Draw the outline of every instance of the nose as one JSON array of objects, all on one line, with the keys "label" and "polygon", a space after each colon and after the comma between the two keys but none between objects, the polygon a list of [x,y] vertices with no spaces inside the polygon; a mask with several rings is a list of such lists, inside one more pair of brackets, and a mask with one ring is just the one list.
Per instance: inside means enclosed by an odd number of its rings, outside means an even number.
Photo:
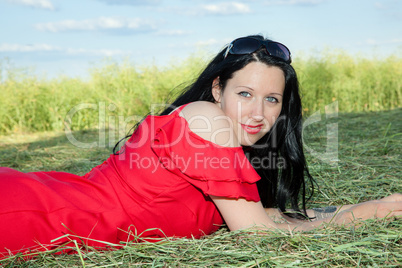
[{"label": "nose", "polygon": [[256,103],[252,104],[252,107],[250,116],[253,120],[258,121],[262,121],[264,118],[264,103],[258,102],[260,103]]}]

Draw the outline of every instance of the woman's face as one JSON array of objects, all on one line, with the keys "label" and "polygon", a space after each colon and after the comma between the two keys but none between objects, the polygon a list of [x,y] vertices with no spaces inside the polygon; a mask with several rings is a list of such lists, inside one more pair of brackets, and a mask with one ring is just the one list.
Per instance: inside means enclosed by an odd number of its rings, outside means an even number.
[{"label": "woman's face", "polygon": [[212,92],[216,102],[233,124],[234,130],[241,145],[253,145],[269,131],[275,122],[281,112],[283,96],[285,85],[285,79],[283,71],[279,67],[269,66],[260,62],[252,62],[234,73],[233,78],[228,80],[226,86],[223,90],[218,86],[219,78],[215,79],[213,85]]}]

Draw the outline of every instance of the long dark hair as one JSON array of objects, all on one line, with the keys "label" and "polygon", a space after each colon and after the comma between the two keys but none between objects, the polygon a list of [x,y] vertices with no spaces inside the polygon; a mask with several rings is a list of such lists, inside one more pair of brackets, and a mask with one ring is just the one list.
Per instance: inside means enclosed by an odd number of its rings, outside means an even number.
[{"label": "long dark hair", "polygon": [[[285,74],[285,86],[282,109],[277,121],[268,133],[253,146],[242,147],[251,163],[260,163],[253,166],[262,179],[256,182],[263,207],[272,207],[276,206],[283,212],[292,217],[301,218],[306,218],[306,178],[311,186],[311,195],[314,188],[313,179],[309,173],[303,150],[301,134],[302,130],[302,109],[296,72],[290,64],[270,56],[262,49],[250,54],[240,55],[228,55],[225,59],[224,55],[226,48],[223,48],[205,68],[193,84],[187,87],[160,115],[167,115],[176,108],[188,103],[198,101],[215,102],[211,89],[214,79],[219,77],[220,88],[224,90],[228,80],[232,78],[235,72],[242,69],[251,62],[262,62],[269,66],[279,67]],[[294,213],[286,213],[286,207],[289,202]],[[253,38],[264,40],[263,36],[253,34]],[[300,196],[302,209],[298,205]],[[256,158],[260,161],[250,161]]]}]

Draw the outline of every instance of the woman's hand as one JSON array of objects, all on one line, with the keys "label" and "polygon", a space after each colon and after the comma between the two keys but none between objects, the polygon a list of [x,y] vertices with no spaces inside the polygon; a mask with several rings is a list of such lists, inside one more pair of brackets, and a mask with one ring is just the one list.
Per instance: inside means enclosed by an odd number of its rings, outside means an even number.
[{"label": "woman's hand", "polygon": [[393,194],[389,196],[378,200],[369,201],[354,205],[338,213],[333,220],[336,223],[340,224],[344,224],[352,222],[355,220],[364,220],[377,218],[381,218],[402,217],[402,194]]}]

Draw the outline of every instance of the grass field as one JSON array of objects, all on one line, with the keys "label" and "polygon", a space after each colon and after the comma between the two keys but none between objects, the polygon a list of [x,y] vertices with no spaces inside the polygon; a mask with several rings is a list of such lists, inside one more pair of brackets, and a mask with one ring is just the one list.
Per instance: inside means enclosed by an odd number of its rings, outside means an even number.
[{"label": "grass field", "polygon": [[[122,249],[113,251],[101,252],[94,249],[71,249],[81,254],[65,255],[57,255],[50,252],[41,253],[31,260],[24,261],[17,256],[0,261],[0,265],[7,267],[139,267],[147,266],[160,267],[209,267],[213,266],[260,267],[311,267],[400,267],[402,263],[402,219],[395,220],[370,220],[363,222],[359,228],[328,225],[324,229],[301,233],[269,232],[264,234],[240,232],[229,232],[225,228],[214,234],[201,239],[170,239],[157,243],[143,243],[127,245]],[[339,161],[335,163],[324,162],[315,156],[308,154],[310,169],[320,188],[307,206],[317,207],[355,203],[378,198],[397,192],[402,192],[402,141],[402,108],[388,111],[356,113],[341,113],[335,118],[324,119],[305,128],[305,142],[309,148],[321,153],[327,142],[327,125],[336,124],[338,128],[339,153]],[[0,166],[9,166],[23,171],[46,170],[56,170],[84,174],[108,157],[111,148],[99,147],[84,149],[73,146],[66,138],[64,132],[8,135],[0,137]],[[85,130],[73,132],[74,137],[82,142],[90,143],[99,140],[99,130]]]}]

